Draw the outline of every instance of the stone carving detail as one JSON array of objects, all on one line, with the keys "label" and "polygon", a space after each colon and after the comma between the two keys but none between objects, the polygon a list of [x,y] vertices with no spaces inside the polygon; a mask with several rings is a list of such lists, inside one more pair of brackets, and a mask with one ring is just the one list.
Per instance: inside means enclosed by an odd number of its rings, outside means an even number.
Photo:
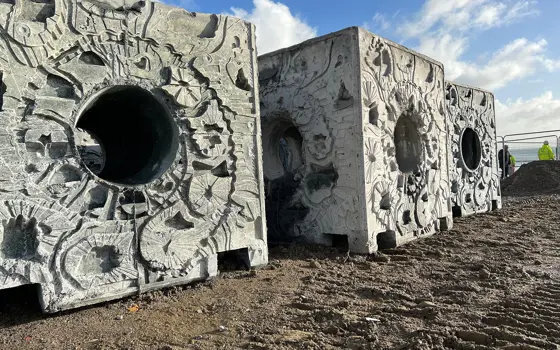
[{"label": "stone carving detail", "polygon": [[368,219],[370,233],[380,246],[391,247],[423,235],[432,234],[439,229],[447,229],[451,227],[446,135],[443,100],[443,69],[442,65],[388,41],[360,30],[361,59],[362,65],[363,130],[366,147],[365,157],[366,169],[366,193],[370,215]]},{"label": "stone carving detail", "polygon": [[452,226],[447,155],[447,144],[444,113],[444,86],[442,65],[358,28],[349,28],[281,51],[259,57],[261,113],[263,127],[264,171],[267,190],[267,218],[270,238],[282,240],[287,238],[327,243],[336,235],[347,235],[350,250],[367,253],[377,250],[378,246],[391,247],[423,235],[433,234],[437,229],[448,229]]},{"label": "stone carving detail", "polygon": [[255,39],[253,26],[241,20],[218,15],[193,14],[154,1],[104,0],[56,0],[51,2],[18,1],[0,4],[0,23],[6,34],[0,40],[0,68],[3,87],[0,112],[0,216],[2,220],[0,256],[0,289],[28,283],[40,283],[45,311],[51,312],[110,299],[168,285],[204,279],[217,273],[217,253],[245,248],[250,266],[266,264],[267,258],[266,240],[260,139],[259,100],[255,90]]},{"label": "stone carving detail", "polygon": [[498,171],[496,143],[496,132],[494,102],[494,97],[492,93],[479,89],[446,82],[446,112],[449,141],[449,154],[451,193],[454,216],[464,216],[494,210],[501,208],[500,182]]},{"label": "stone carving detail", "polygon": [[9,195],[3,197],[0,203],[0,219],[2,223],[0,230],[1,245],[0,250],[0,274],[2,283],[1,287],[6,288],[29,283],[41,283],[48,284],[53,283],[53,277],[49,270],[49,265],[52,260],[56,245],[61,237],[73,231],[77,224],[78,216],[69,212],[53,201],[40,200],[16,195]]}]

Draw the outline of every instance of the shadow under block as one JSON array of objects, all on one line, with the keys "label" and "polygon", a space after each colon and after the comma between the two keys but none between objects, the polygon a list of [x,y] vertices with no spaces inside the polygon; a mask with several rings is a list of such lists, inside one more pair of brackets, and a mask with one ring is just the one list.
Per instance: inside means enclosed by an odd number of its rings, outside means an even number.
[{"label": "shadow under block", "polygon": [[367,253],[396,246],[421,236],[431,235],[439,229],[450,229],[452,225],[445,117],[444,72],[441,64],[359,28],[353,27],[258,57],[263,145],[263,154],[269,240],[314,242],[327,244],[340,235],[347,236],[349,249],[354,252]]},{"label": "shadow under block", "polygon": [[0,24],[5,31],[0,41],[0,69],[2,73],[2,106],[0,116],[0,215],[2,222],[0,234],[0,289],[39,283],[43,308],[48,313],[214,276],[218,273],[218,253],[237,250],[251,266],[267,264],[267,252],[262,173],[259,113],[254,26],[238,19],[217,15],[195,14],[153,1],[58,0],[53,2],[14,1],[0,3]]},{"label": "shadow under block", "polygon": [[451,194],[453,209],[453,215],[459,217],[500,209],[502,205],[501,200],[497,154],[494,97],[492,93],[477,88],[446,82],[446,113],[449,139],[449,154]]}]

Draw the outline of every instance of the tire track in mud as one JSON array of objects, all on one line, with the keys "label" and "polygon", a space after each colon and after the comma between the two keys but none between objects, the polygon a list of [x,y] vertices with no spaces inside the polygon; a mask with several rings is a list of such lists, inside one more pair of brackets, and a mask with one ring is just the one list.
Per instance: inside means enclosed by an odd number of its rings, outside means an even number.
[{"label": "tire track in mud", "polygon": [[464,324],[461,328],[449,321],[452,317],[445,317],[445,313],[450,311],[444,309],[437,312],[433,308],[431,317],[426,314],[399,313],[399,310],[385,310],[405,316],[421,316],[425,320],[431,320],[430,326],[408,334],[406,343],[391,347],[391,349],[500,349],[513,350],[560,349],[560,283],[553,282],[540,285],[527,292],[506,299],[485,309],[478,308],[462,310],[461,315]]},{"label": "tire track in mud", "polygon": [[509,350],[520,349],[526,350],[543,349],[560,349],[560,311],[558,307],[560,303],[560,283],[554,282],[535,287],[532,291],[505,300],[489,310],[481,319],[480,323],[474,325],[474,329],[456,329],[452,335],[444,336],[444,343],[447,347],[459,349],[505,349]]},{"label": "tire track in mud", "polygon": [[560,283],[555,282],[538,286],[535,290],[520,297],[504,301],[495,311],[489,313],[482,321],[490,326],[499,327],[513,334],[519,335],[518,342],[541,347],[548,349],[560,349]]},{"label": "tire track in mud", "polygon": [[[424,327],[396,338],[387,333],[382,335],[389,349],[527,349],[560,349],[560,264],[559,258],[560,237],[556,232],[560,221],[558,196],[542,197],[505,198],[505,208],[501,211],[479,215],[476,219],[470,218],[459,219],[454,230],[431,239],[418,241],[401,249],[409,256],[413,254],[423,256],[421,264],[432,272],[422,276],[425,283],[431,280],[433,301],[439,311],[425,314],[396,309],[391,311],[405,317],[398,322],[410,324],[411,316],[421,320]],[[392,297],[393,302],[399,299]]]}]

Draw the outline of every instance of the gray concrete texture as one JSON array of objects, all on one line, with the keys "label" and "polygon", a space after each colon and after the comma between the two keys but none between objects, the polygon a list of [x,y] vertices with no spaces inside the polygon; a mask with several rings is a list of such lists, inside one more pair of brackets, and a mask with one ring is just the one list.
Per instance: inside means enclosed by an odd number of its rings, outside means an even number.
[{"label": "gray concrete texture", "polygon": [[267,264],[267,251],[262,172],[254,26],[241,20],[218,15],[195,14],[151,1],[64,0],[42,1],[0,1],[0,25],[5,32],[0,39],[0,62],[2,93],[0,120],[0,219],[0,289],[29,284],[40,284],[42,306],[47,313],[215,276],[218,272],[218,254],[230,251],[252,267]]},{"label": "gray concrete texture", "polygon": [[498,170],[494,97],[492,93],[481,89],[458,84],[446,81],[446,109],[447,127],[449,138],[448,152],[450,168],[451,196],[453,208],[453,216],[458,217],[496,210],[501,208],[500,180]]},{"label": "gray concrete texture", "polygon": [[353,27],[259,57],[259,72],[261,115],[263,134],[263,155],[269,241],[293,240],[331,244],[347,244],[352,252],[371,253],[378,249],[395,247],[413,239],[451,228],[452,216],[448,154],[448,141],[445,116],[445,94],[444,71],[442,64],[361,29]]},{"label": "gray concrete texture", "polygon": [[27,284],[40,284],[40,300],[45,312],[53,312],[217,276],[219,255],[228,252],[251,268],[267,264],[267,237],[273,241],[308,242],[347,245],[352,252],[369,253],[452,228],[452,214],[465,215],[501,208],[496,159],[494,104],[492,93],[445,82],[442,64],[354,26],[259,58],[257,72],[254,26],[239,19],[218,15],[196,14],[148,0],[61,0],[39,1],[0,1],[0,23],[6,34],[0,38],[1,101],[0,128],[0,290]]}]

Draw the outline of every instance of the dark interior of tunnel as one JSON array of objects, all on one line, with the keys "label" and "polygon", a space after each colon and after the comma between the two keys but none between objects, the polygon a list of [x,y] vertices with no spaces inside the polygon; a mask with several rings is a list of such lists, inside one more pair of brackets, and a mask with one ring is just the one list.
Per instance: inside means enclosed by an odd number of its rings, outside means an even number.
[{"label": "dark interior of tunnel", "polygon": [[474,170],[478,168],[481,160],[481,143],[478,134],[471,128],[466,128],[463,133],[461,140],[461,152],[465,166],[470,170]]},{"label": "dark interior of tunnel", "polygon": [[301,205],[299,201],[293,201],[293,198],[296,194],[302,180],[293,175],[303,163],[303,158],[302,147],[303,139],[297,128],[293,124],[286,122],[276,124],[269,136],[271,140],[270,144],[271,148],[267,150],[268,159],[272,162],[272,167],[276,167],[283,175],[274,179],[269,179],[265,177],[265,188],[268,242],[272,244],[280,244],[292,242],[298,240],[298,236],[293,236],[293,226],[305,218],[309,210]]},{"label": "dark interior of tunnel", "polygon": [[294,236],[293,229],[294,225],[305,219],[310,210],[305,207],[298,201],[294,202],[293,197],[296,193],[300,185],[300,181],[294,179],[293,175],[285,175],[284,177],[273,180],[265,180],[266,211],[267,221],[267,230],[268,242],[271,244],[280,244],[297,242],[303,237]]},{"label": "dark interior of tunnel", "polygon": [[136,86],[114,86],[104,91],[88,104],[88,108],[80,116],[76,127],[92,134],[101,145],[103,150],[104,166],[97,176],[107,181],[125,185],[139,185],[148,183],[162,175],[171,165],[178,147],[178,134],[174,120],[167,109],[151,92]]}]

